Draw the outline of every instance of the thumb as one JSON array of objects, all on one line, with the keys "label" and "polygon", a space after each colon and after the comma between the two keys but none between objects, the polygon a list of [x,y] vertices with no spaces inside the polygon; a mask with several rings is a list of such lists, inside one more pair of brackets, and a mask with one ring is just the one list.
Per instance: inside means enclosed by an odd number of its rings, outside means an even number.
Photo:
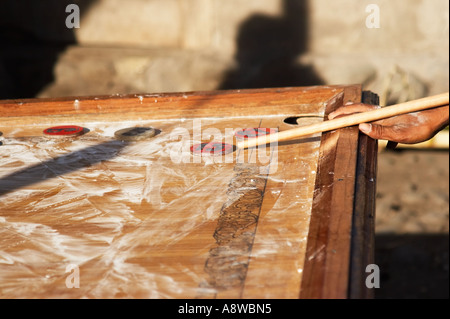
[{"label": "thumb", "polygon": [[388,140],[388,144],[387,144],[386,148],[391,149],[395,149],[398,143],[398,141],[393,141],[391,140],[392,134],[392,128],[374,124],[369,124],[365,123],[359,125],[359,129],[364,133],[370,137],[377,140],[381,139],[386,140]]},{"label": "thumb", "polygon": [[359,127],[360,131],[372,138],[375,139],[388,139],[387,136],[386,127],[380,125],[365,123],[359,125]]}]

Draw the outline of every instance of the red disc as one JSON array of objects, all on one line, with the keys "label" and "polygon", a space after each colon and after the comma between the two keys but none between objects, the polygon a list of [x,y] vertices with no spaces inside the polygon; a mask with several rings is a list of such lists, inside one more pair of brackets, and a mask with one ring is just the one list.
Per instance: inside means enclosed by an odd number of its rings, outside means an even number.
[{"label": "red disc", "polygon": [[276,133],[276,129],[266,128],[249,128],[241,130],[240,130],[235,133],[235,137],[244,139],[248,138],[255,138],[257,137],[266,135]]},{"label": "red disc", "polygon": [[82,133],[84,129],[83,127],[68,125],[66,126],[59,126],[48,128],[43,131],[45,135],[58,136],[69,136],[78,135]]},{"label": "red disc", "polygon": [[213,155],[220,155],[227,154],[233,151],[234,149],[233,145],[232,145],[225,143],[213,142],[209,142],[211,143],[204,143],[196,144],[191,147],[191,152],[198,155],[202,154]]}]

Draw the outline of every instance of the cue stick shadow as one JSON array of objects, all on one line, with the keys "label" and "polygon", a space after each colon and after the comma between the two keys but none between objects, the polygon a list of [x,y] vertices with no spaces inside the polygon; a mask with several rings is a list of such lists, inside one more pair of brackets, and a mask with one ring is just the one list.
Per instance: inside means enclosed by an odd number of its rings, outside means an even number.
[{"label": "cue stick shadow", "polygon": [[283,146],[294,145],[316,142],[320,142],[321,140],[321,136],[313,136],[315,137],[310,137],[300,138],[292,140],[278,142],[278,146]]},{"label": "cue stick shadow", "polygon": [[19,189],[75,172],[94,165],[115,158],[127,146],[132,142],[113,140],[89,147],[54,158],[48,160],[39,164],[31,166],[25,169],[0,178],[0,197]]}]

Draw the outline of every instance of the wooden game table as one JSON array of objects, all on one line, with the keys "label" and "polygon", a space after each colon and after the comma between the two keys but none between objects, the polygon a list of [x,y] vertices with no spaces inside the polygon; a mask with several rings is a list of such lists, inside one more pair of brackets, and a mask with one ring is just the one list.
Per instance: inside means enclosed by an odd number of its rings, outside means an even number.
[{"label": "wooden game table", "polygon": [[[376,95],[363,91],[359,85],[348,85],[221,91],[16,100],[0,101],[0,298],[7,298],[301,298],[370,298],[373,292],[365,286],[366,266],[373,263],[373,248],[377,147],[376,142],[352,127],[244,150],[235,148],[236,140],[324,121],[328,113],[350,101],[373,103]],[[83,128],[75,134],[56,128],[64,125]],[[54,136],[48,133],[61,131],[67,134]]]}]

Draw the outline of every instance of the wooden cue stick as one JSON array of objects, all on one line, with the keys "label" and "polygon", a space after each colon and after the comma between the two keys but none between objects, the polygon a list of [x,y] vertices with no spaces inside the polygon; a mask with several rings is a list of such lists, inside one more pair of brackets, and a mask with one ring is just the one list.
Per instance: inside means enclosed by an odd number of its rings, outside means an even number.
[{"label": "wooden cue stick", "polygon": [[449,104],[449,92],[441,94],[394,105],[393,105],[370,111],[350,115],[310,125],[288,130],[238,142],[236,147],[243,149],[265,144],[295,139],[304,136],[351,126],[363,123],[367,123],[399,115],[428,109]]}]

